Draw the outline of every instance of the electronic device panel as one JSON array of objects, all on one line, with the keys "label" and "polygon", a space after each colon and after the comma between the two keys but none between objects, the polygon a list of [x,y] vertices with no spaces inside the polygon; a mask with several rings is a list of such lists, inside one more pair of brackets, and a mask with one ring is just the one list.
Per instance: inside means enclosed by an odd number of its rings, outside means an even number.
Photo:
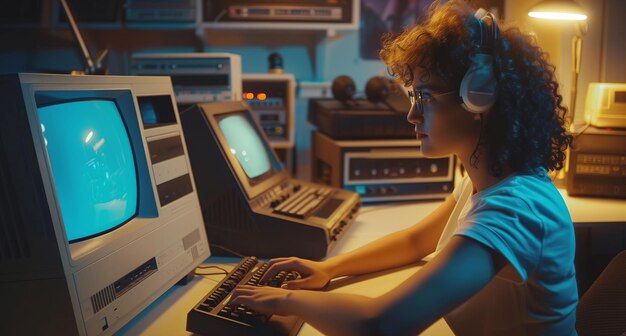
[{"label": "electronic device panel", "polygon": [[293,147],[294,143],[295,105],[295,80],[292,74],[242,74],[243,99],[253,111],[273,148],[282,147]]},{"label": "electronic device panel", "polygon": [[6,106],[0,113],[0,232],[0,291],[2,310],[0,317],[0,334],[111,335],[210,255],[207,240],[170,81],[167,77],[81,76],[33,74],[0,76],[0,97]]},{"label": "electronic device panel", "polygon": [[235,1],[213,0],[204,0],[204,21],[211,22],[272,22],[276,23],[286,22],[322,23],[351,24],[358,16],[358,4],[352,0],[318,0],[296,1],[274,0],[239,0]]},{"label": "electronic device panel", "polygon": [[440,158],[427,158],[421,155],[420,143],[417,139],[409,140],[392,139],[382,140],[335,140],[323,133],[315,131],[312,136],[312,149],[313,153],[312,166],[313,181],[356,192],[360,195],[363,202],[397,201],[423,199],[437,199],[444,198],[451,193],[454,187],[454,178],[455,160],[453,155]]},{"label": "electronic device panel", "polygon": [[133,54],[130,63],[130,74],[137,75],[170,76],[180,111],[194,104],[204,102],[240,100],[242,91],[241,82],[241,56],[230,53],[158,53],[150,54],[145,53],[141,54]]},{"label": "electronic device panel", "polygon": [[290,171],[294,171],[295,121],[295,77],[291,74],[242,74],[242,83],[243,91],[242,98],[250,107],[253,111],[274,150],[285,168]]},{"label": "electronic device panel", "polygon": [[406,97],[397,97],[399,94],[394,94],[392,104],[388,104],[381,102],[375,102],[365,99],[355,99],[348,102],[342,102],[335,99],[325,98],[309,99],[309,107],[308,120],[320,130],[334,139],[410,139],[415,137],[415,133],[411,124],[407,122],[406,116],[410,106],[405,106],[408,102]]},{"label": "electronic device panel", "polygon": [[289,172],[280,165],[261,127],[246,103],[242,102],[220,102],[199,104],[183,112],[181,118],[187,142],[205,223],[213,253],[229,254],[228,249],[240,255],[252,255],[260,257],[276,257],[290,255],[313,259],[325,258],[327,252],[342,235],[346,226],[351,222],[360,205],[360,200],[356,193],[291,178]]},{"label": "electronic device panel", "polygon": [[626,83],[601,83],[593,82],[588,85],[584,111],[584,116],[586,123],[596,127],[626,128]]},{"label": "electronic device panel", "polygon": [[626,198],[626,130],[603,129],[590,127],[575,138],[576,146],[571,148],[568,157],[566,181],[566,189],[569,195],[578,196],[588,196],[605,197]]}]

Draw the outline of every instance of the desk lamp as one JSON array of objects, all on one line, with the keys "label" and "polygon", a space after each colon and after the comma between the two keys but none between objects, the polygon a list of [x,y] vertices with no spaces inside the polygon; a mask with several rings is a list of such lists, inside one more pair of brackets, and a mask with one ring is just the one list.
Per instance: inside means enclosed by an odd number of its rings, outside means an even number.
[{"label": "desk lamp", "polygon": [[540,19],[564,21],[576,21],[576,33],[573,38],[572,43],[572,68],[573,66],[569,116],[569,121],[573,121],[573,117],[575,113],[575,108],[576,102],[578,77],[580,70],[582,47],[582,36],[587,32],[587,16],[584,9],[578,3],[573,0],[545,0],[540,2],[529,10],[528,16]]}]

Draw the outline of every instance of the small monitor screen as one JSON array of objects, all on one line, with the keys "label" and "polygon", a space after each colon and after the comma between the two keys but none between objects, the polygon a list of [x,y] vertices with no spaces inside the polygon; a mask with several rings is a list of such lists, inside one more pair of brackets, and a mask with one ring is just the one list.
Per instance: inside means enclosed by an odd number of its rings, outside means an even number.
[{"label": "small monitor screen", "polygon": [[224,117],[217,122],[228,144],[230,151],[237,159],[249,179],[254,179],[259,177],[272,171],[272,161],[260,135],[255,130],[253,126],[245,116],[241,114],[233,114]]},{"label": "small monitor screen", "polygon": [[68,240],[72,242],[83,240],[109,231],[123,224],[132,218],[137,213],[138,191],[137,173],[129,136],[116,103],[112,100],[96,99],[65,102],[37,108],[41,127]]}]

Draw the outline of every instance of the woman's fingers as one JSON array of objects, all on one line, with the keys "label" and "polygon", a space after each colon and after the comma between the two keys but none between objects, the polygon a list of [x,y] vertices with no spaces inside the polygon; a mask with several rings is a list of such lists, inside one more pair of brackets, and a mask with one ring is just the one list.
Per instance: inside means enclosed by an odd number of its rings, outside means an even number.
[{"label": "woman's fingers", "polygon": [[282,271],[296,271],[301,273],[302,269],[301,265],[298,261],[290,259],[278,261],[271,265],[269,267],[263,276],[260,281],[261,284],[267,283],[271,279],[275,277],[275,275]]}]

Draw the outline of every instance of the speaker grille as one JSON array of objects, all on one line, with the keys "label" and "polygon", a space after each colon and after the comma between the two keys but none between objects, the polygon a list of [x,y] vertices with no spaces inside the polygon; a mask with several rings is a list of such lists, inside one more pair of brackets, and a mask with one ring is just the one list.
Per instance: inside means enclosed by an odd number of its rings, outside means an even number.
[{"label": "speaker grille", "polygon": [[114,285],[110,285],[106,287],[92,296],[91,298],[91,302],[94,314],[99,311],[117,298],[116,295]]},{"label": "speaker grille", "polygon": [[224,232],[224,234],[229,234],[226,232],[255,232],[259,230],[256,224],[251,220],[248,209],[243,203],[239,195],[239,190],[229,187],[228,191],[213,199],[205,208],[207,223],[217,229],[217,232],[212,230],[206,234],[213,237],[218,232]]}]

